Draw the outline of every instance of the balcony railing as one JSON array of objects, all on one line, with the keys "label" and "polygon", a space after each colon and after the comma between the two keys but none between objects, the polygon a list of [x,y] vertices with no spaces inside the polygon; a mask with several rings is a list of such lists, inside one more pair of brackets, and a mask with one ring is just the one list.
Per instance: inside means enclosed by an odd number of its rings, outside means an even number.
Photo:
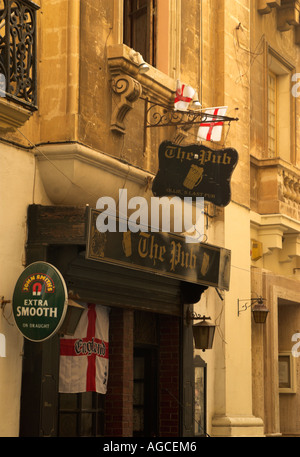
[{"label": "balcony railing", "polygon": [[0,0],[0,96],[13,101],[32,111],[37,108],[36,55],[36,12],[40,7],[29,0]]}]

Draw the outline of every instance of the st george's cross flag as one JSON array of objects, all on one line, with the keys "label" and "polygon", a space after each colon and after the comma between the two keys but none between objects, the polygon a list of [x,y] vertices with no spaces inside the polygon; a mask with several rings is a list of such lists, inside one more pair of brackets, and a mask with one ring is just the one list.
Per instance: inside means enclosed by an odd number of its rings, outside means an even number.
[{"label": "st george's cross flag", "polygon": [[59,379],[59,392],[64,393],[76,393],[93,391],[98,393],[105,394],[107,390],[108,368],[109,356],[109,308],[102,306],[93,304],[83,305],[85,308],[73,336],[65,336],[60,339],[60,356]]},{"label": "st george's cross flag", "polygon": [[174,102],[174,109],[177,110],[186,111],[195,94],[195,89],[188,85],[183,84],[178,80],[177,79],[177,84],[175,97]]},{"label": "st george's cross flag", "polygon": [[209,141],[220,141],[222,136],[222,132],[224,121],[221,119],[215,118],[210,115],[221,116],[225,116],[228,108],[226,105],[222,107],[215,107],[206,109],[205,112],[207,115],[204,123],[200,123],[197,136],[198,141],[204,140]]}]

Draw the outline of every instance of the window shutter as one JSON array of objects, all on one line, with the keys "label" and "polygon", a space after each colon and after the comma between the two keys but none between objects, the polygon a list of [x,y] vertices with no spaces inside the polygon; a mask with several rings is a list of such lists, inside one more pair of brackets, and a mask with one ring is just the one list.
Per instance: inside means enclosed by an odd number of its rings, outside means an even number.
[{"label": "window shutter", "polygon": [[155,66],[156,31],[156,6],[157,0],[124,0],[124,35],[123,40],[125,44],[141,54],[146,62],[154,66]]}]

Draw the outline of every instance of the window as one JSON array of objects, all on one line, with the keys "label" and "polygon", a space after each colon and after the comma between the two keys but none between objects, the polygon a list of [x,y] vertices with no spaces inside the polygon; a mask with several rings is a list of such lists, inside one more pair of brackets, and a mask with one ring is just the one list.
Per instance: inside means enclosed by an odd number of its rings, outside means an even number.
[{"label": "window", "polygon": [[139,52],[147,63],[155,67],[160,71],[174,79],[178,79],[180,74],[181,38],[181,6],[182,0],[114,0],[114,25],[112,33],[110,37],[111,44],[123,44]]},{"label": "window", "polygon": [[159,324],[157,314],[140,311],[135,311],[134,316],[134,342],[135,346],[134,351],[133,388],[133,436],[157,436],[158,430],[158,408],[157,404],[158,376],[158,340]]},{"label": "window", "polygon": [[296,381],[296,375],[295,358],[291,352],[285,351],[287,352],[280,352],[278,356],[278,367],[279,389],[279,393],[295,393],[297,384]]},{"label": "window", "polygon": [[269,72],[268,77],[268,157],[275,157],[277,153],[277,145],[276,141],[277,129],[277,102],[276,81],[276,77],[273,73]]},{"label": "window", "polygon": [[294,143],[292,138],[293,124],[293,109],[291,91],[291,79],[293,67],[291,66],[273,51],[269,51],[267,99],[268,125],[268,158],[279,157],[289,162],[294,162],[294,152],[293,154]]},{"label": "window", "polygon": [[156,65],[156,0],[124,0],[124,43],[142,55],[145,61],[154,66]]},{"label": "window", "polygon": [[86,393],[70,394],[59,394],[59,437],[81,437],[104,436],[104,403],[105,395],[98,394],[93,392],[84,392]]},{"label": "window", "polygon": [[158,369],[157,362],[157,348],[135,348],[134,354],[133,409],[133,436],[157,436],[157,373]]}]

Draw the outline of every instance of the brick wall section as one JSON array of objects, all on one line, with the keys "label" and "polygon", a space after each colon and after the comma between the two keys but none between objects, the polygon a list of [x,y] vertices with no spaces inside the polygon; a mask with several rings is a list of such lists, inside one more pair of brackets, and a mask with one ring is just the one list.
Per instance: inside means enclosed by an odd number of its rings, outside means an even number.
[{"label": "brick wall section", "polygon": [[179,336],[179,319],[175,317],[162,315],[160,318],[160,364],[159,387],[160,416],[159,418],[160,436],[165,437],[179,437],[180,402],[179,391],[179,365],[180,361]]},{"label": "brick wall section", "polygon": [[133,390],[133,311],[118,309],[111,309],[110,320],[110,330],[109,351],[110,355],[109,370],[108,387],[105,410],[106,410],[105,421],[106,428],[105,433],[106,436],[123,436],[128,437],[132,436],[132,430],[133,410],[132,406]]}]

